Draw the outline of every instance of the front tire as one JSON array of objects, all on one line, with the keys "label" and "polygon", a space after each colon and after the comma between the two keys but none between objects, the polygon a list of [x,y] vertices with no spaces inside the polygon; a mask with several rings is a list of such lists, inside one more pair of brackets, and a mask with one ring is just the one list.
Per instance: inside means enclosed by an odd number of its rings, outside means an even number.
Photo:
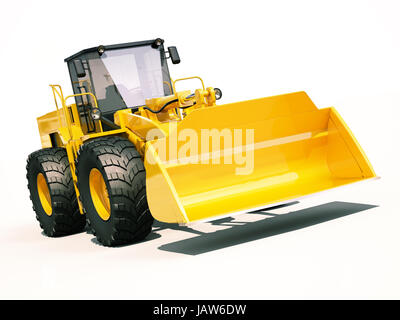
[{"label": "front tire", "polygon": [[105,246],[114,246],[141,241],[151,232],[153,219],[148,208],[145,185],[145,171],[142,159],[132,143],[128,140],[117,136],[97,138],[86,143],[81,147],[77,159],[76,166],[80,196],[90,226],[98,241]]},{"label": "front tire", "polygon": [[62,148],[49,148],[39,150],[30,154],[27,161],[27,170],[28,188],[30,192],[30,198],[33,204],[33,208],[36,213],[36,217],[39,222],[41,227],[46,235],[52,237],[67,235],[82,232],[86,224],[86,217],[80,213],[72,178],[66,150]]}]

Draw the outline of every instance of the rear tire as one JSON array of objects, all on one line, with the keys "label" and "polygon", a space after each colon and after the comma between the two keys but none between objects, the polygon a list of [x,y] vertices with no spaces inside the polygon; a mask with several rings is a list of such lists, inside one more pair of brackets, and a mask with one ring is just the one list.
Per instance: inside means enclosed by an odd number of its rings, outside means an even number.
[{"label": "rear tire", "polygon": [[30,192],[30,198],[33,204],[33,208],[36,213],[36,217],[39,222],[41,227],[46,235],[52,237],[67,235],[82,232],[86,224],[86,217],[80,213],[75,192],[66,150],[62,148],[49,148],[39,150],[30,154],[27,160],[27,170],[28,188]]},{"label": "rear tire", "polygon": [[80,196],[90,227],[99,242],[106,246],[114,246],[141,241],[151,232],[152,226],[154,220],[150,213],[147,202],[145,183],[145,169],[141,158],[134,145],[128,140],[117,136],[97,138],[84,144],[80,149],[77,159],[76,166]]}]

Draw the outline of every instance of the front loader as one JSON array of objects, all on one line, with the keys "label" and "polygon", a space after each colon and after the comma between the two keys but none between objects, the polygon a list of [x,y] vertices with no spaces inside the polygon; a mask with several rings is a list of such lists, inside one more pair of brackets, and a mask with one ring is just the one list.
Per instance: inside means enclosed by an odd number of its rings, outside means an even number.
[{"label": "front loader", "polygon": [[[154,40],[90,48],[66,58],[74,94],[65,97],[60,85],[50,85],[57,109],[37,119],[42,149],[29,155],[27,163],[28,189],[38,221],[47,236],[58,236],[81,232],[87,223],[101,244],[111,246],[140,241],[150,234],[154,218],[162,222],[186,224],[198,221],[207,221],[244,212],[254,211],[326,190],[376,177],[372,167],[350,130],[334,108],[318,109],[304,91],[241,102],[216,105],[222,94],[221,89],[205,86],[201,78],[195,77],[174,80],[170,78],[167,62],[180,63],[180,58],[175,47],[164,48],[164,41],[159,38]],[[176,91],[177,83],[190,79],[198,81],[199,89]]]}]

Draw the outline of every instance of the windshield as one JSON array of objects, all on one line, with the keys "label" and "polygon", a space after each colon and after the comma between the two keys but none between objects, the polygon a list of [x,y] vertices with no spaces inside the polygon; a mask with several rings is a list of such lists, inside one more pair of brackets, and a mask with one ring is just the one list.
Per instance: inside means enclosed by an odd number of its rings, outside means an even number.
[{"label": "windshield", "polygon": [[[97,97],[99,107],[104,112],[114,112],[119,109],[145,105],[145,99],[160,97],[172,94],[170,78],[163,48],[154,49],[150,45],[127,48],[107,50],[100,56],[97,52],[84,53],[80,58],[83,64],[86,73],[85,77],[77,78],[75,70],[71,63],[70,70],[73,86],[74,93],[91,92]],[[77,104],[84,103],[85,98],[77,98]]]}]

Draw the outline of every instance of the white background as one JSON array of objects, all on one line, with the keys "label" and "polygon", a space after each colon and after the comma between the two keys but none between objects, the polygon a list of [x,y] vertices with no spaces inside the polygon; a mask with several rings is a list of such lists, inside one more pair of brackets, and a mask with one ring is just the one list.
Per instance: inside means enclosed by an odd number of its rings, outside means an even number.
[{"label": "white background", "polygon": [[[0,298],[64,298],[215,299],[343,298],[347,299],[400,298],[399,247],[400,233],[399,192],[400,40],[399,1],[126,1],[108,0],[104,1],[4,1],[0,12],[1,131],[0,184]],[[35,118],[54,109],[49,83],[60,83],[68,94],[71,89],[64,58],[82,49],[95,46],[150,39],[163,37],[168,45],[177,45],[181,56],[182,64],[169,67],[173,78],[199,74],[208,85],[223,89],[223,103],[232,102],[301,90],[305,90],[319,107],[335,106],[353,131],[382,179],[337,190],[305,200],[297,204],[269,212],[280,216],[250,214],[238,216],[233,222],[220,225],[200,224],[192,229],[208,233],[197,235],[181,228],[156,230],[147,242],[113,249],[102,247],[92,241],[93,235],[86,233],[55,239],[42,235],[30,204],[26,183],[25,161],[29,153],[41,147]],[[176,252],[176,241],[200,236],[200,241],[181,242],[182,252]],[[360,212],[344,215],[351,207]],[[254,225],[248,221],[266,219]],[[366,210],[366,205],[378,206]]]}]

